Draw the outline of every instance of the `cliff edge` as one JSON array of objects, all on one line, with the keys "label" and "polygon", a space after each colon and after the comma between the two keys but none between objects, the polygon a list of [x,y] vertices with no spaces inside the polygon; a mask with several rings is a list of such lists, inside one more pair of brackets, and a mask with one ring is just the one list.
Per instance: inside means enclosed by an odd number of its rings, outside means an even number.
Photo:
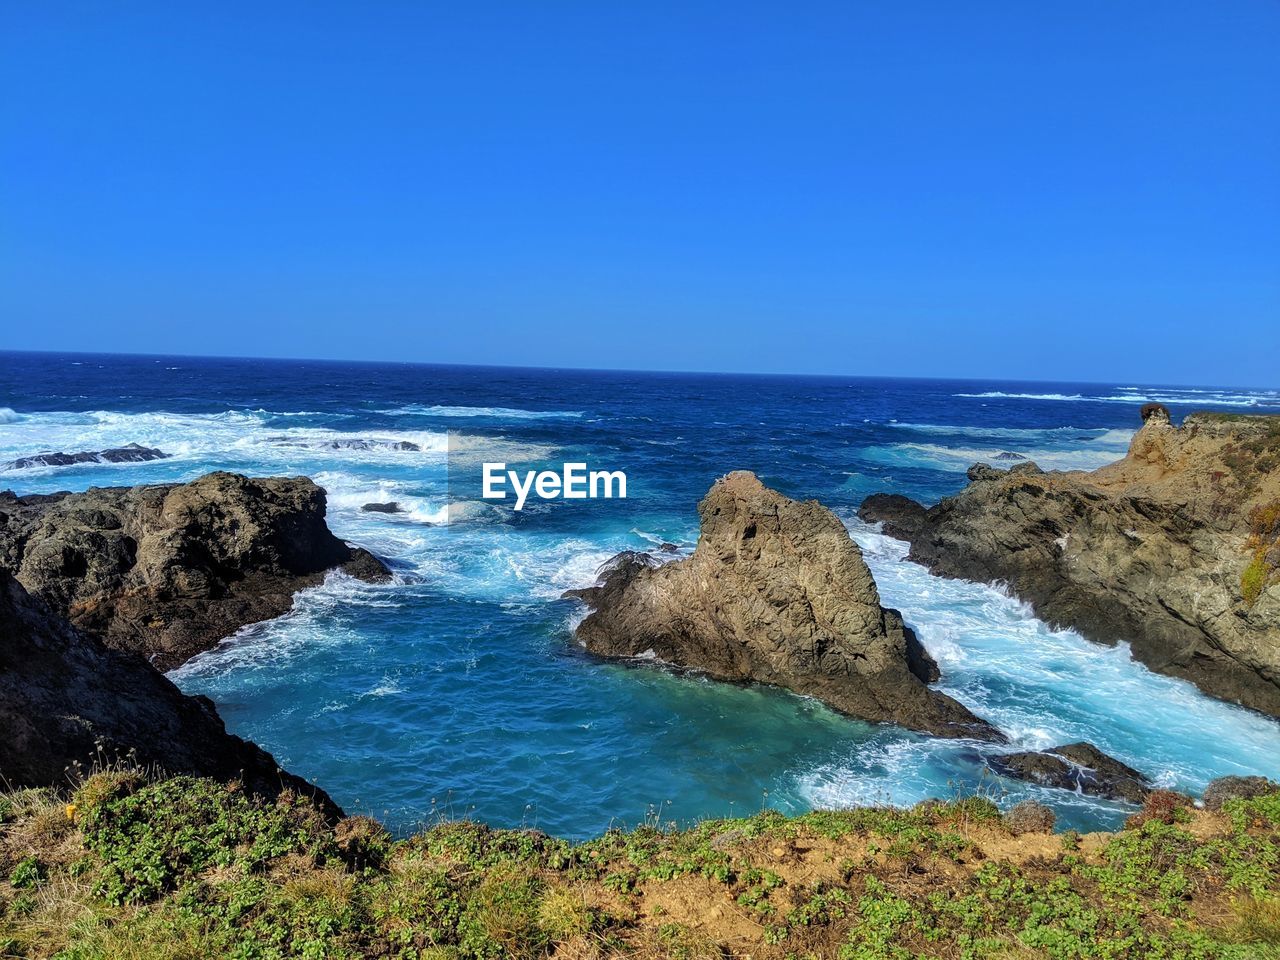
[{"label": "cliff edge", "polygon": [[1280,417],[1194,413],[1174,427],[1165,408],[1144,409],[1145,421],[1122,460],[1092,472],[1045,472],[1027,462],[1004,472],[980,463],[969,470],[969,486],[929,509],[897,495],[874,495],[863,502],[859,515],[911,544],[910,557],[940,576],[1005,583],[1045,620],[1105,643],[1128,641],[1135,657],[1153,670],[1191,680],[1207,693],[1280,717],[1280,431]]},{"label": "cliff edge", "polygon": [[160,670],[172,669],[245,625],[277,617],[291,609],[295,592],[322,582],[327,571],[339,568],[361,579],[376,581],[390,578],[385,566],[365,550],[349,546],[331,533],[325,522],[326,492],[304,476],[256,479],[217,471],[189,483],[91,489],[86,492],[23,496],[0,492],[0,567],[9,569],[20,584],[77,627],[100,638],[108,647],[141,654]]}]

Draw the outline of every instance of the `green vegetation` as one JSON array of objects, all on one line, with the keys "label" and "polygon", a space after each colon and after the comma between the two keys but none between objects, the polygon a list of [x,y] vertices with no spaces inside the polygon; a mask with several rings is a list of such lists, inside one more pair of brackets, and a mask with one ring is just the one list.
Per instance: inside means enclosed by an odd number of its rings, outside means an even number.
[{"label": "green vegetation", "polygon": [[1250,512],[1248,518],[1249,529],[1248,546],[1252,553],[1252,558],[1241,574],[1241,593],[1246,605],[1252,607],[1280,568],[1280,499],[1276,499],[1255,507]]},{"label": "green vegetation", "polygon": [[384,957],[411,960],[491,960],[508,957],[836,958],[844,960],[915,958],[1280,958],[1280,794],[1228,802],[1220,815],[1195,810],[1164,792],[1125,830],[1111,836],[1015,832],[987,799],[787,816],[773,812],[668,831],[646,826],[575,844],[527,831],[499,831],[471,822],[445,822],[412,837],[395,841],[374,821],[360,816],[329,825],[307,801],[286,794],[273,803],[259,800],[232,786],[188,778],[149,780],[136,772],[111,771],[93,776],[69,799],[44,790],[10,791],[0,802],[0,956],[66,960],[343,958]]}]

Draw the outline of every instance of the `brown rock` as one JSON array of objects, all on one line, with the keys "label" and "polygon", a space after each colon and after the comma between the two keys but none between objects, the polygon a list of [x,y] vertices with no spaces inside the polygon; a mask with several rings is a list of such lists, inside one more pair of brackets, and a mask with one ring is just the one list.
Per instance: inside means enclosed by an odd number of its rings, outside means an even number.
[{"label": "brown rock", "polygon": [[937,677],[937,667],[896,611],[881,607],[877,588],[858,548],[836,516],[816,501],[797,502],[767,488],[750,472],[734,472],[715,483],[700,505],[701,535],[692,556],[660,566],[648,555],[624,554],[614,559],[600,586],[568,593],[584,600],[595,609],[578,627],[577,636],[588,650],[602,656],[626,658],[649,655],[674,665],[695,668],[717,679],[772,684],[815,697],[845,713],[876,722],[888,722],[941,736],[1001,740],[1001,734],[952,698],[929,689],[925,682]]},{"label": "brown rock", "polygon": [[1138,771],[1103,753],[1090,743],[1081,742],[1052,748],[1047,751],[1029,751],[989,756],[987,762],[996,772],[1006,776],[1042,785],[1141,804],[1151,790],[1150,781]]},{"label": "brown rock", "polygon": [[164,772],[239,781],[251,792],[272,798],[285,789],[311,797],[332,820],[343,813],[322,790],[278,768],[273,758],[255,745],[227,733],[211,700],[183,695],[168,679],[136,656],[108,649],[98,640],[79,631],[30,594],[6,571],[0,568],[0,730],[0,781],[12,786],[70,787],[75,779],[77,766],[82,774],[93,772],[94,765],[123,763]]},{"label": "brown rock", "polygon": [[864,505],[863,516],[886,521],[886,532],[911,541],[910,557],[940,576],[1007,583],[1016,595],[1031,603],[1039,617],[1101,642],[1129,641],[1135,658],[1157,671],[1189,679],[1207,693],[1280,717],[1280,560],[1280,534],[1266,520],[1280,516],[1280,417],[1193,414],[1175,428],[1162,410],[1150,411],[1123,460],[1092,472],[1045,472],[1025,463],[1006,473],[980,463],[969,471],[970,486],[922,513],[872,497]]},{"label": "brown rock", "polygon": [[306,477],[254,479],[218,471],[186,484],[91,489],[83,493],[20,497],[0,492],[0,566],[7,567],[22,585],[79,628],[100,637],[109,647],[142,654],[161,670],[172,669],[247,624],[277,617],[291,609],[295,592],[320,583],[328,570],[339,568],[368,581],[388,579],[387,568],[367,551],[351,547],[334,536],[325,523],[325,492]]}]

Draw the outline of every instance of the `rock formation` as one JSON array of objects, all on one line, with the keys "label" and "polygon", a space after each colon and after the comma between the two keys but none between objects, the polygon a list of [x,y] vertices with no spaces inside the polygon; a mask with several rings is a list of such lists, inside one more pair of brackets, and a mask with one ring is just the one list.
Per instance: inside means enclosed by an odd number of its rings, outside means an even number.
[{"label": "rock formation", "polygon": [[1137,804],[1141,804],[1152,789],[1150,781],[1138,771],[1103,753],[1090,743],[1082,742],[1050,748],[1046,751],[1029,751],[987,756],[987,764],[1000,775],[1039,784]]},{"label": "rock formation", "polygon": [[313,798],[326,814],[335,819],[342,813],[324,791],[278,768],[272,756],[254,745],[228,733],[209,699],[183,695],[167,678],[135,656],[108,649],[100,641],[76,629],[32,595],[4,569],[0,568],[0,730],[0,781],[12,786],[70,786],[78,765],[86,775],[95,765],[121,762],[175,774],[189,774],[242,783],[250,792],[273,797],[286,788]]},{"label": "rock formation", "polygon": [[278,616],[290,610],[296,591],[319,583],[334,567],[371,582],[388,578],[386,567],[368,552],[343,543],[325,525],[325,492],[307,478],[252,479],[219,471],[185,484],[90,489],[84,493],[22,496],[0,492],[0,563],[28,590],[77,627],[102,639],[111,648],[142,654],[161,670],[171,669],[245,625]]},{"label": "rock formation", "polygon": [[86,463],[128,463],[145,462],[170,457],[158,449],[145,447],[135,443],[131,443],[121,447],[98,451],[83,451],[69,454],[60,452],[41,454],[21,458],[5,463],[3,469],[24,469],[45,466],[65,466]]},{"label": "rock formation", "polygon": [[387,502],[372,502],[364,504],[361,509],[365,512],[370,512],[390,514],[403,512],[400,507],[398,501],[391,501]]},{"label": "rock formation", "polygon": [[1191,680],[1208,693],[1280,716],[1280,431],[1280,418],[1196,413],[1174,428],[1164,407],[1145,409],[1146,419],[1123,459],[1093,472],[1044,472],[1028,462],[1005,472],[979,463],[969,470],[970,486],[928,510],[903,498],[876,496],[865,500],[859,514],[868,521],[883,521],[885,532],[911,541],[910,557],[942,576],[1007,583],[1015,594],[1031,603],[1039,616],[1101,642],[1130,641],[1134,656],[1154,670]]},{"label": "rock formation", "polygon": [[589,651],[607,657],[652,656],[672,664],[697,669],[717,679],[772,684],[815,697],[845,713],[876,722],[889,722],[940,736],[1001,740],[1000,733],[953,699],[926,686],[938,669],[897,612],[881,606],[877,588],[858,548],[836,516],[816,501],[796,502],[766,487],[750,472],[734,472],[716,482],[700,504],[701,536],[691,556],[662,565],[646,555],[624,554],[612,561],[600,586],[569,592],[595,609],[577,628],[577,638]]}]

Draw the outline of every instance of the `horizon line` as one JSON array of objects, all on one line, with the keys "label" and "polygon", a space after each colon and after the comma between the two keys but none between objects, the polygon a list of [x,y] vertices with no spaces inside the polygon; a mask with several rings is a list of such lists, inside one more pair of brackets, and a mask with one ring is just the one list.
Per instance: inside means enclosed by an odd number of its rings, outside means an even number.
[{"label": "horizon line", "polygon": [[[377,366],[432,367],[554,372],[567,371],[582,373],[668,375],[795,379],[924,381],[935,382],[1078,385],[1083,386],[1118,386],[1119,381],[1088,380],[1062,380],[1042,378],[961,376],[957,377],[881,374],[775,372],[730,370],[667,369],[581,366],[576,365],[548,366],[501,363],[474,363],[450,361],[401,360],[223,354],[157,353],[139,353],[115,351],[63,350],[37,350],[0,347],[0,355],[72,356],[202,360],[263,361],[287,363],[327,363]],[[1222,390],[1280,391],[1280,387],[1252,385],[1160,382],[1148,381],[1147,386],[1180,388],[1210,388]]]}]

